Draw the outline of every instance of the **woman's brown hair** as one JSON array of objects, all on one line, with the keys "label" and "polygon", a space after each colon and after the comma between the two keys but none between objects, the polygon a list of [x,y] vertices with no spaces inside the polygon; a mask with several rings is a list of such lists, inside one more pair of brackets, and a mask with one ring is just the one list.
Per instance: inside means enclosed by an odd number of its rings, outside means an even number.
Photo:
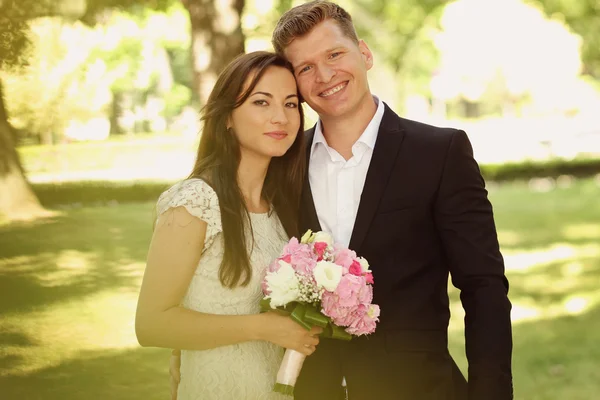
[{"label": "woman's brown hair", "polygon": [[[202,111],[203,130],[194,167],[190,177],[204,179],[215,191],[218,196],[223,230],[224,254],[219,273],[220,280],[223,285],[232,288],[239,285],[246,286],[250,281],[252,273],[245,234],[246,226],[251,230],[250,217],[237,181],[237,174],[241,156],[240,145],[233,131],[227,129],[227,121],[233,110],[243,104],[265,72],[270,67],[279,67],[287,69],[293,74],[291,65],[282,57],[273,53],[260,51],[241,55],[232,61],[221,73]],[[269,165],[262,192],[262,196],[276,212],[286,232],[290,237],[298,235],[298,214],[305,167],[304,137],[303,133],[304,119],[302,107],[298,104],[298,110],[300,117],[300,127],[295,140],[290,148],[282,157],[273,157]]]}]

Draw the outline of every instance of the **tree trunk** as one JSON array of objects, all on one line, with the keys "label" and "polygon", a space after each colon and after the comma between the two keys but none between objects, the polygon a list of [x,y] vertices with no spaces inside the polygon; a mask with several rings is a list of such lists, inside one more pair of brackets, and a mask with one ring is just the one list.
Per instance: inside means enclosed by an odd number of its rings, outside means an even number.
[{"label": "tree trunk", "polygon": [[12,220],[17,219],[28,219],[45,213],[36,196],[33,192],[26,179],[24,173],[15,145],[16,139],[14,131],[8,120],[8,116],[4,104],[4,100],[1,81],[0,82],[0,218]]},{"label": "tree trunk", "polygon": [[241,26],[241,17],[246,0],[181,0],[189,13],[191,24],[191,55],[195,89],[201,104],[205,103],[220,73],[229,62],[236,56],[244,52],[244,37]]}]

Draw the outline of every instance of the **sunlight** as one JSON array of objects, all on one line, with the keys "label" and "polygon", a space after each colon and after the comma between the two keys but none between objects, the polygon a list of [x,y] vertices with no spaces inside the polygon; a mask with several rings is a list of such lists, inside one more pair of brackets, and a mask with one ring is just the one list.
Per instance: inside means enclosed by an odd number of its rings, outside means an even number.
[{"label": "sunlight", "polygon": [[578,239],[600,239],[600,223],[593,224],[589,223],[587,224],[573,224],[568,226],[563,229],[562,233],[566,238],[575,240]]},{"label": "sunlight", "polygon": [[565,302],[564,307],[567,312],[571,314],[579,314],[585,311],[589,308],[589,300],[583,297],[572,297]]},{"label": "sunlight", "polygon": [[93,253],[85,253],[75,250],[62,250],[58,255],[54,255],[56,268],[52,270],[42,272],[37,275],[37,279],[41,282],[43,286],[49,287],[69,285],[81,278],[90,272],[92,266],[96,265],[97,255]]},{"label": "sunlight", "polygon": [[[444,30],[437,38],[436,43],[441,52],[442,66],[436,82],[438,95],[442,98],[450,99],[460,94],[473,101],[478,99],[499,72],[505,80],[508,88],[515,95],[529,92],[539,103],[565,101],[564,96],[547,96],[548,92],[556,93],[557,86],[564,88],[572,88],[577,81],[580,67],[580,58],[579,54],[580,38],[570,33],[565,26],[557,22],[546,19],[541,11],[518,0],[459,0],[447,6],[441,21]],[[506,30],[506,21],[510,21],[511,29]],[[532,48],[536,49],[535,56],[532,55]]]},{"label": "sunlight", "polygon": [[504,258],[507,271],[520,272],[526,273],[530,268],[541,265],[559,261],[563,261],[579,257],[596,257],[600,256],[600,244],[573,245],[564,243],[557,243],[545,248],[539,248],[529,251],[520,251],[510,250],[504,251]]}]

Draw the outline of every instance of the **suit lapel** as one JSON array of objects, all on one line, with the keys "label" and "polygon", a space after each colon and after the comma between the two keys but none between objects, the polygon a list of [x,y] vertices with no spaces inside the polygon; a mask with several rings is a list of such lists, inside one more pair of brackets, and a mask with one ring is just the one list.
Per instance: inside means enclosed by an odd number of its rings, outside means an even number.
[{"label": "suit lapel", "polygon": [[318,218],[315,207],[309,180],[308,165],[309,165],[311,148],[314,135],[315,129],[314,127],[305,133],[306,153],[306,165],[307,167],[304,180],[301,203],[301,221],[300,225],[301,229],[301,236],[306,230],[311,229],[314,231],[320,231],[321,227]]},{"label": "suit lapel", "polygon": [[404,137],[404,133],[400,126],[400,118],[386,105],[370,164],[361,196],[358,210],[349,246],[353,250],[358,251],[363,242],[387,184],[394,165]]}]

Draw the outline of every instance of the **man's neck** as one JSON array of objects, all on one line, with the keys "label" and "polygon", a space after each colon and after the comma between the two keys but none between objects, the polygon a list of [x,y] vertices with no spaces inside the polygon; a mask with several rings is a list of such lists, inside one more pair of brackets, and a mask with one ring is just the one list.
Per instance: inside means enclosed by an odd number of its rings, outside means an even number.
[{"label": "man's neck", "polygon": [[369,94],[370,101],[366,101],[356,110],[344,116],[327,118],[321,118],[321,129],[329,147],[335,150],[347,160],[352,157],[352,147],[360,137],[367,127],[377,111],[377,105],[371,94]]}]

